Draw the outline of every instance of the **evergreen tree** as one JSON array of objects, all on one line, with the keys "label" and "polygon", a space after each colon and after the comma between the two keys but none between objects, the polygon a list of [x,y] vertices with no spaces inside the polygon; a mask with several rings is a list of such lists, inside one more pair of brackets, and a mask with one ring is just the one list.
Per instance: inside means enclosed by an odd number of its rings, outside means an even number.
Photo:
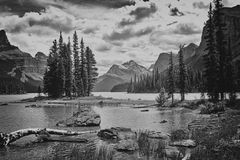
[{"label": "evergreen tree", "polygon": [[87,94],[87,85],[88,87],[87,81],[88,77],[87,79],[86,63],[85,47],[84,44],[83,39],[81,39],[80,46],[80,71],[82,82],[82,88],[81,92],[82,90],[81,94],[82,96],[86,96]]},{"label": "evergreen tree", "polygon": [[51,97],[55,98],[59,96],[58,88],[56,87],[58,79],[56,78],[59,78],[55,75],[57,75],[58,67],[58,61],[59,57],[57,51],[58,53],[58,49],[57,42],[55,39],[53,42],[53,46],[51,47],[49,56],[47,62],[47,67],[46,71],[44,75],[44,93],[47,93],[49,97]]},{"label": "evergreen tree", "polygon": [[38,97],[42,96],[41,95],[41,91],[42,92],[41,86],[38,86]]},{"label": "evergreen tree", "polygon": [[96,65],[96,61],[94,57],[94,54],[93,54],[91,49],[88,47],[86,47],[86,63],[87,79],[87,90],[86,95],[89,96],[92,90],[97,79],[98,74],[97,71]]},{"label": "evergreen tree", "polygon": [[214,17],[215,35],[216,41],[215,50],[218,57],[218,79],[217,86],[219,94],[220,92],[220,97],[222,101],[225,97],[226,83],[226,79],[225,75],[226,71],[226,64],[225,45],[224,28],[225,25],[223,24],[222,15],[221,9],[223,8],[222,0],[214,0],[215,7],[214,12]]},{"label": "evergreen tree", "polygon": [[184,101],[185,99],[185,88],[186,84],[185,86],[186,69],[184,61],[183,52],[183,47],[185,46],[180,46],[179,57],[179,88],[181,96],[181,101]]},{"label": "evergreen tree", "polygon": [[225,78],[226,76],[226,91],[229,95],[229,99],[232,100],[234,100],[236,97],[236,91],[235,78],[235,74],[234,70],[232,54],[231,45],[231,40],[229,36],[228,41],[228,54],[226,56],[226,70],[225,74],[226,72]]},{"label": "evergreen tree", "polygon": [[217,63],[218,62],[215,50],[215,46],[214,31],[213,16],[212,5],[210,2],[210,5],[208,15],[209,18],[206,24],[206,36],[204,37],[206,40],[206,47],[205,51],[207,51],[206,55],[204,55],[205,69],[204,73],[205,81],[205,85],[208,95],[211,100],[217,100],[218,98],[218,92],[216,82],[216,78],[218,77],[217,72],[218,68]]},{"label": "evergreen tree", "polygon": [[168,75],[168,79],[167,84],[168,90],[168,94],[171,95],[172,101],[173,104],[174,100],[174,94],[175,90],[174,75],[174,71],[173,58],[173,54],[171,51],[170,56],[169,62]]},{"label": "evergreen tree", "polygon": [[65,73],[64,62],[63,58],[59,56],[57,68],[56,78],[55,85],[57,89],[57,97],[61,97],[64,93],[65,89],[64,90],[65,82]]},{"label": "evergreen tree", "polygon": [[82,84],[81,74],[80,65],[79,51],[78,40],[77,32],[75,30],[73,37],[73,48],[74,64],[74,82],[73,89],[74,91],[77,96],[81,96]]},{"label": "evergreen tree", "polygon": [[72,68],[71,49],[70,38],[69,41],[67,45],[65,43],[64,47],[64,51],[66,52],[65,69],[65,90],[66,96],[71,97],[72,89],[73,88],[72,83],[73,82],[72,79]]},{"label": "evergreen tree", "polygon": [[236,64],[237,68],[237,73],[236,77],[237,81],[237,87],[238,85],[237,90],[239,93],[240,91],[240,60],[239,60],[236,62],[237,66]]}]

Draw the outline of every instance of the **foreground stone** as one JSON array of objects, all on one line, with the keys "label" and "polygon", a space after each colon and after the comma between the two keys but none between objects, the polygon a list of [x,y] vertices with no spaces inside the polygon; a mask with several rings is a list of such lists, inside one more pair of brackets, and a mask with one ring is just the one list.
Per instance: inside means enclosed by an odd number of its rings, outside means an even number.
[{"label": "foreground stone", "polygon": [[197,146],[196,142],[193,140],[190,139],[186,140],[172,142],[171,141],[170,146],[181,147],[193,148]]},{"label": "foreground stone", "polygon": [[165,133],[153,131],[150,131],[148,135],[148,138],[157,139],[161,139],[166,140],[170,138],[170,135]]},{"label": "foreground stone", "polygon": [[72,117],[68,118],[65,120],[61,121],[56,124],[57,126],[72,127],[82,127],[99,126],[101,122],[101,120],[100,115],[96,113],[89,107],[82,107],[84,108],[79,108],[81,109],[77,112],[75,114],[74,112]]},{"label": "foreground stone", "polygon": [[120,151],[127,152],[131,152],[139,149],[138,143],[134,140],[130,139],[126,139],[128,140],[124,140],[118,141],[120,142],[116,144],[115,147],[116,150],[122,152]]},{"label": "foreground stone", "polygon": [[113,127],[109,129],[104,129],[99,131],[97,135],[101,138],[103,139],[114,140],[118,140],[131,139],[135,139],[136,137],[136,133],[129,128],[115,127]]}]

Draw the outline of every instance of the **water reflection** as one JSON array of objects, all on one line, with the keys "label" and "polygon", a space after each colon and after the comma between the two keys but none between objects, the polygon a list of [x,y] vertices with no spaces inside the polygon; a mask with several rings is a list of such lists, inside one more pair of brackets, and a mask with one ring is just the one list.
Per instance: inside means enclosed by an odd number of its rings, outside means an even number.
[{"label": "water reflection", "polygon": [[[173,130],[187,127],[187,123],[191,121],[196,118],[196,115],[191,113],[186,110],[160,111],[155,108],[150,108],[148,112],[141,112],[141,109],[137,109],[126,107],[98,107],[96,106],[92,108],[101,115],[101,128],[118,127],[128,127],[134,129],[144,129],[160,131],[169,133]],[[75,112],[79,109],[76,105],[68,105],[50,106],[38,108],[25,108],[25,104],[10,104],[9,106],[0,106],[0,124],[1,132],[6,132],[6,133],[20,129],[34,127],[41,127],[58,128],[55,124],[59,121],[71,116]],[[26,146],[25,145],[36,138],[32,136],[17,142],[12,146],[7,149],[0,149],[0,159],[42,159],[44,156],[49,158],[58,156],[59,159],[68,157],[71,153],[71,148],[77,145],[83,145],[85,144],[63,143],[58,143],[56,142],[52,143],[30,144]],[[60,129],[77,130],[79,131],[92,129],[94,130],[100,128],[89,128],[85,127],[69,128],[63,128],[59,127]],[[164,120],[168,121],[165,123],[159,123]],[[23,145],[25,147],[18,147]]]}]

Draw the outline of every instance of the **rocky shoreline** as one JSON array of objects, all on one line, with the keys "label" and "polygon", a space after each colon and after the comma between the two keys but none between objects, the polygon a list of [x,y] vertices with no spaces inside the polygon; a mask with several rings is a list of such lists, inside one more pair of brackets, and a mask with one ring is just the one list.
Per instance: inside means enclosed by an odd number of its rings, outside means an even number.
[{"label": "rocky shoreline", "polygon": [[[195,158],[204,156],[211,159],[212,157],[220,159],[231,153],[222,151],[227,149],[234,152],[234,156],[233,159],[240,156],[237,151],[240,151],[240,131],[239,127],[240,121],[240,111],[234,110],[227,107],[225,103],[213,104],[205,100],[196,100],[192,101],[177,102],[173,105],[167,102],[166,105],[158,110],[169,110],[186,109],[195,114],[200,114],[204,115],[188,124],[188,129],[174,131],[170,134],[152,131],[135,131],[129,128],[122,128],[118,127],[101,130],[95,136],[100,138],[100,143],[95,144],[98,149],[91,152],[88,154],[96,154],[96,150],[99,154],[104,154],[111,155],[110,158],[103,158],[104,160],[113,159],[142,159],[158,157],[158,158],[179,159],[189,159],[193,160],[202,158]],[[41,98],[39,101],[37,98],[33,99],[24,100],[18,103],[27,103],[29,107],[42,107],[56,105],[74,105],[79,106],[80,110],[64,120],[58,122],[56,125],[66,127],[99,126],[101,122],[101,117],[93,111],[90,106],[94,105],[105,106],[111,106],[116,107],[121,106],[132,107],[138,109],[142,112],[148,112],[148,107],[156,107],[154,101],[136,100],[122,100],[110,98],[96,97],[85,97],[87,98],[69,99],[61,99],[53,100]],[[77,151],[76,156],[80,156]],[[100,151],[105,153],[100,153]]]}]

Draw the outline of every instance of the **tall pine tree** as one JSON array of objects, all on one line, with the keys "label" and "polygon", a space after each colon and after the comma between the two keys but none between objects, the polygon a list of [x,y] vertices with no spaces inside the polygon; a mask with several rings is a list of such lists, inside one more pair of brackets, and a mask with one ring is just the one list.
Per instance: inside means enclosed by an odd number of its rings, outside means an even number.
[{"label": "tall pine tree", "polygon": [[86,63],[85,47],[84,44],[83,39],[82,37],[80,44],[80,71],[82,83],[82,87],[81,94],[82,96],[86,96],[87,92],[87,81],[88,77],[87,79]]},{"label": "tall pine tree", "polygon": [[231,44],[231,40],[229,36],[228,41],[228,51],[226,57],[226,70],[225,74],[226,80],[226,91],[229,95],[229,99],[231,100],[234,100],[236,97],[236,90],[235,79],[235,75],[233,63],[232,53]]},{"label": "tall pine tree", "polygon": [[218,76],[217,86],[219,94],[220,92],[220,97],[222,101],[225,97],[226,85],[226,76],[225,78],[226,70],[226,51],[225,47],[226,41],[225,43],[224,29],[225,25],[224,25],[222,17],[223,13],[222,14],[221,10],[223,7],[222,0],[214,0],[215,7],[214,12],[214,18],[215,34],[216,42],[215,49],[216,53],[218,56]]},{"label": "tall pine tree", "polygon": [[65,90],[66,96],[71,97],[72,89],[72,68],[71,49],[70,39],[69,37],[69,41],[67,45],[65,43],[64,46],[64,51],[66,52],[65,56],[66,54],[65,67]]},{"label": "tall pine tree", "polygon": [[173,56],[173,54],[171,51],[170,56],[169,62],[168,75],[168,79],[167,83],[168,93],[171,97],[172,99],[172,104],[174,101],[174,97],[175,87],[174,72]]},{"label": "tall pine tree", "polygon": [[73,89],[76,93],[74,94],[77,96],[81,96],[82,86],[82,80],[81,76],[80,63],[79,51],[78,38],[77,33],[75,30],[73,37],[73,48],[74,64],[74,72],[73,70],[74,74],[74,82],[73,86],[74,85]]},{"label": "tall pine tree", "polygon": [[50,49],[50,53],[47,62],[47,67],[46,71],[44,75],[44,93],[47,93],[49,97],[57,98],[60,95],[57,87],[56,87],[58,79],[57,79],[58,77],[56,76],[58,72],[58,58],[59,60],[58,51],[58,47],[56,39],[55,41],[54,39],[52,47]]},{"label": "tall pine tree", "polygon": [[184,61],[183,52],[183,47],[185,46],[180,46],[179,57],[179,88],[181,97],[181,101],[184,101],[185,99],[185,88],[186,86],[185,81],[186,73],[186,69]]},{"label": "tall pine tree", "polygon": [[218,91],[216,81],[217,76],[218,78],[217,70],[218,72],[218,63],[217,56],[215,51],[215,47],[214,30],[213,17],[212,4],[210,3],[209,11],[208,14],[208,18],[209,18],[206,24],[206,36],[203,38],[206,39],[206,46],[205,51],[207,52],[204,56],[205,69],[204,71],[205,83],[205,87],[207,91],[208,95],[211,100],[218,100]]},{"label": "tall pine tree", "polygon": [[98,73],[97,74],[96,61],[94,55],[92,52],[92,50],[88,47],[86,47],[86,63],[87,79],[87,90],[86,95],[89,96],[94,87],[95,84],[97,79]]}]

